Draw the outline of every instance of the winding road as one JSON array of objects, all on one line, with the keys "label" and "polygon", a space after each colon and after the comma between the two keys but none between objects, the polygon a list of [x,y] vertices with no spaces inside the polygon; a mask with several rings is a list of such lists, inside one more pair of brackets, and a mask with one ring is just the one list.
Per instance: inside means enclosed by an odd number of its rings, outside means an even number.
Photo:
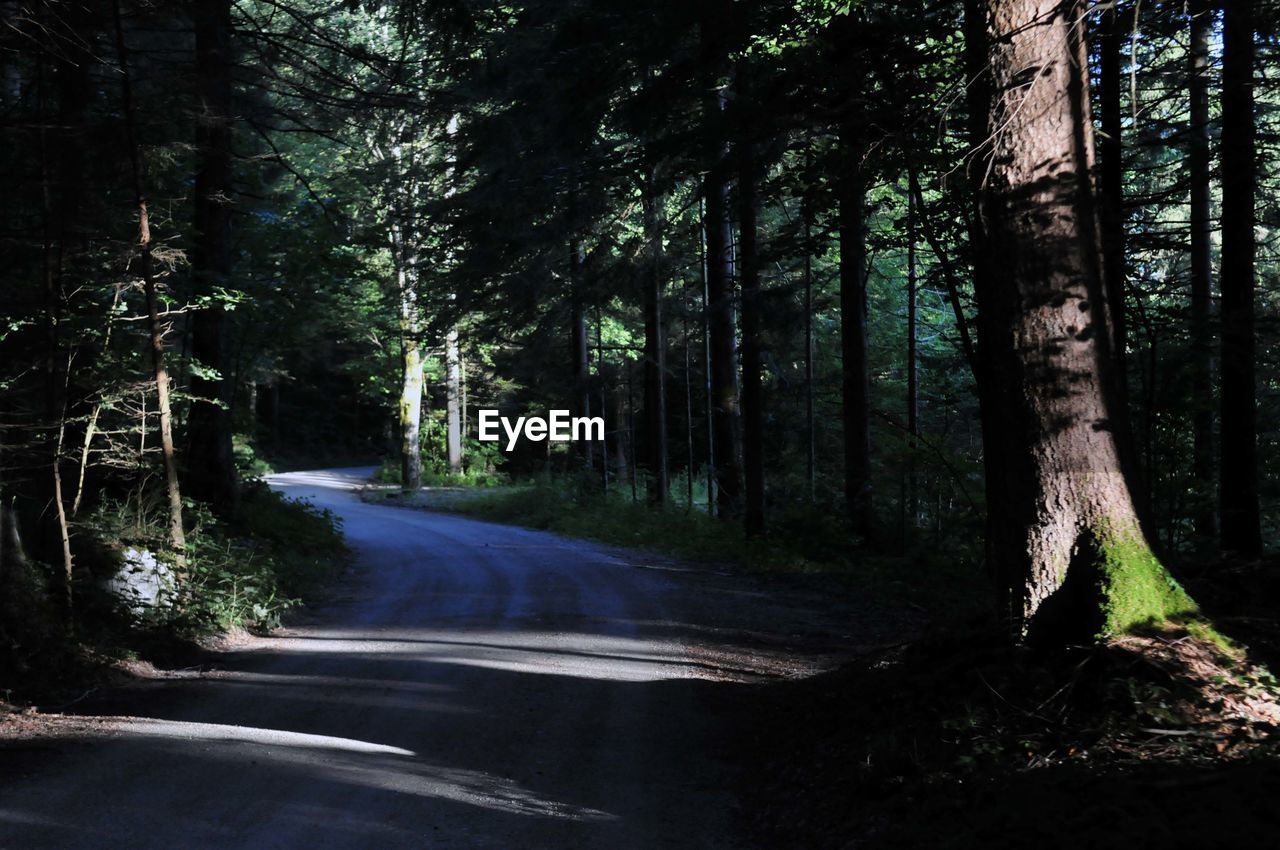
[{"label": "winding road", "polygon": [[189,671],[120,688],[77,706],[82,715],[50,717],[51,732],[28,744],[28,757],[0,780],[0,846],[10,848],[404,847],[459,848],[711,848],[740,846],[733,788],[744,757],[736,734],[750,721],[754,683],[809,674],[864,640],[843,612],[824,607],[819,594],[782,594],[752,580],[536,532],[443,514],[363,503],[356,494],[369,469],[277,474],[271,485],[341,516],[357,564],[328,600],[266,638],[251,638],[220,654],[214,670]]}]

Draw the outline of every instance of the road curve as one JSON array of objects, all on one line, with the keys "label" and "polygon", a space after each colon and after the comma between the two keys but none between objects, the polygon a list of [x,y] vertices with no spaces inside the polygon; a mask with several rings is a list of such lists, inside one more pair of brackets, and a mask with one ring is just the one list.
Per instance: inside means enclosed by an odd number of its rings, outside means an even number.
[{"label": "road curve", "polygon": [[272,476],[271,485],[341,516],[357,564],[331,600],[276,633],[225,653],[216,670],[124,688],[93,703],[97,718],[52,719],[66,729],[43,742],[38,766],[0,780],[0,847],[563,848],[735,847],[734,754],[724,732],[750,710],[748,682],[804,673],[807,663],[788,644],[809,619],[802,603],[790,607],[742,581],[538,532],[442,514],[361,503],[354,493],[369,470],[328,470]]}]

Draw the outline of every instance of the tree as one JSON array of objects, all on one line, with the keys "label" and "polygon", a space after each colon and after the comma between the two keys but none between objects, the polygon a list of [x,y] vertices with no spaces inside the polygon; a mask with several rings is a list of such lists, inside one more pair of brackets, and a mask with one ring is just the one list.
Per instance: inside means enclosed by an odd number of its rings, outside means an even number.
[{"label": "tree", "polygon": [[1222,239],[1220,281],[1222,317],[1221,362],[1221,462],[1220,479],[1221,545],[1225,550],[1247,555],[1259,554],[1262,548],[1257,455],[1256,349],[1254,313],[1256,152],[1253,91],[1254,36],[1252,0],[1236,0],[1225,4],[1223,35],[1222,148]]},{"label": "tree", "polygon": [[644,224],[643,294],[644,332],[644,366],[643,370],[647,460],[650,477],[649,500],[652,504],[665,505],[669,497],[668,443],[666,393],[666,332],[664,315],[665,279],[662,239],[663,220],[660,211],[662,199],[657,186],[657,177],[653,163],[647,163],[643,177],[642,198]]},{"label": "tree", "polygon": [[[761,341],[763,317],[757,226],[758,217],[756,143],[749,134],[738,142],[739,177],[738,181],[741,284],[741,319],[742,417],[743,467],[745,475],[745,530],[748,536],[762,535],[765,530],[765,505],[763,407],[761,371],[762,367]],[[753,94],[746,84],[746,72],[740,69],[738,76],[738,95],[741,100]]]},{"label": "tree", "polygon": [[1080,3],[1037,0],[988,0],[985,11],[987,61],[993,93],[989,104],[974,104],[986,117],[989,174],[981,190],[981,210],[987,230],[986,250],[1001,252],[983,262],[976,284],[983,358],[983,424],[988,450],[1000,453],[989,465],[987,553],[1001,593],[1002,608],[1019,636],[1061,640],[1064,635],[1117,634],[1144,623],[1191,612],[1195,606],[1155,557],[1142,531],[1121,460],[1123,435],[1116,427],[1117,394],[1093,180],[1094,147]]},{"label": "tree", "polygon": [[842,130],[841,139],[846,159],[839,184],[840,287],[841,334],[846,506],[854,531],[865,539],[871,537],[873,522],[871,447],[870,437],[871,395],[868,355],[867,300],[867,266],[865,217],[864,149],[856,128],[846,125]]},{"label": "tree", "polygon": [[229,287],[232,270],[232,109],[231,0],[197,0],[193,8],[195,34],[196,122],[195,142],[198,161],[194,184],[194,216],[191,272],[196,294],[207,302],[194,316],[192,334],[192,353],[199,366],[191,381],[192,404],[187,423],[187,483],[191,495],[224,510],[234,506],[237,494],[236,473],[233,460],[230,406],[232,401],[228,331],[221,301],[222,292]]},{"label": "tree", "polygon": [[1213,496],[1213,417],[1211,297],[1212,273],[1211,242],[1212,222],[1210,173],[1211,169],[1209,93],[1209,45],[1213,20],[1208,0],[1194,0],[1191,7],[1188,83],[1190,106],[1189,112],[1188,155],[1190,174],[1190,294],[1192,375],[1191,379],[1193,447],[1192,471],[1198,503],[1193,516],[1194,532],[1203,545],[1215,540],[1217,528]]},{"label": "tree", "polygon": [[[709,344],[711,379],[714,463],[716,475],[717,513],[723,519],[736,518],[741,510],[741,469],[739,461],[739,403],[733,290],[732,237],[727,171],[728,153],[722,141],[716,141],[713,157],[702,183],[705,202]],[[725,92],[718,90],[707,99],[705,112],[707,124],[714,129],[720,125]]]}]

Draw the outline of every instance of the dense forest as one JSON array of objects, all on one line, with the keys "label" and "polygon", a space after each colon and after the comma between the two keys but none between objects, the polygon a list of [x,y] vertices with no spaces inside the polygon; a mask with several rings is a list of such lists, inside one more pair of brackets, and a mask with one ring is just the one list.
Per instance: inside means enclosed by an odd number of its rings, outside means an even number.
[{"label": "dense forest", "polygon": [[[1280,6],[1249,0],[791,0],[516,0],[5,0],[0,41],[2,180],[0,296],[0,676],[18,683],[133,629],[265,627],[340,569],[342,543],[331,513],[282,498],[260,480],[268,472],[377,465],[378,495],[404,505],[440,492],[505,520],[591,536],[768,570],[823,574],[831,593],[852,592],[861,573],[904,586],[913,606],[962,608],[1007,645],[1057,650],[1174,628],[1215,644],[1265,640],[1277,585],[1269,558],[1280,536],[1280,230]],[[603,440],[481,441],[480,410],[525,417],[557,409],[604,419]],[[104,593],[122,569],[155,569],[172,601],[141,614]]]}]

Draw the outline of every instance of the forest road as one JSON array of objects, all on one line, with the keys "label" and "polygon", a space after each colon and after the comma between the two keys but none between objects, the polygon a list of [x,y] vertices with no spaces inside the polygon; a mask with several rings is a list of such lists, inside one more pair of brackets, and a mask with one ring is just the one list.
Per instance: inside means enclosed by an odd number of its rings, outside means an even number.
[{"label": "forest road", "polygon": [[733,788],[745,754],[740,746],[758,683],[810,674],[884,629],[882,623],[859,636],[857,617],[817,592],[783,588],[713,570],[690,569],[653,556],[450,515],[363,503],[356,493],[371,469],[280,474],[269,479],[272,486],[341,516],[356,564],[328,600],[266,638],[248,638],[218,654],[214,667],[113,689],[74,706],[78,714],[52,717],[49,731],[24,744],[30,752],[8,771],[0,751],[0,846],[11,848],[391,848],[711,848],[740,846]]}]

